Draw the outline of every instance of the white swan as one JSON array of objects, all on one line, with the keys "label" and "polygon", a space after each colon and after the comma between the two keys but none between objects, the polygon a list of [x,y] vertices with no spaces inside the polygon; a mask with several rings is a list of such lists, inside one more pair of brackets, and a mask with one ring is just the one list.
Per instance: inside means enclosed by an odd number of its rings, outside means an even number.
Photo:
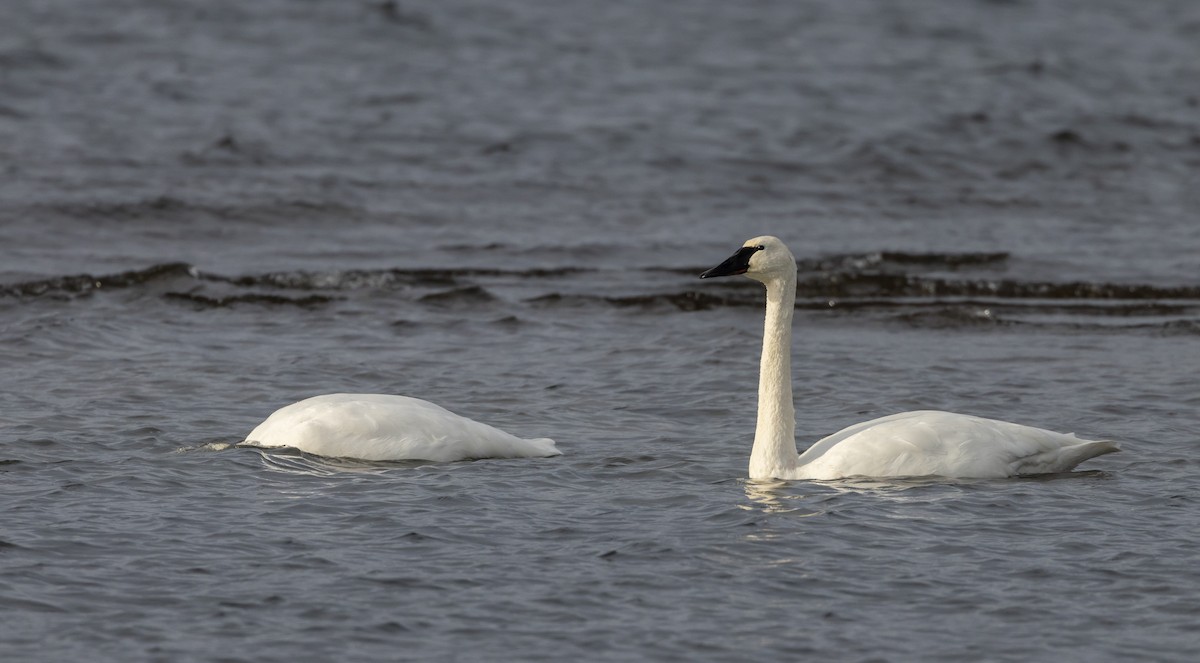
[{"label": "white swan", "polygon": [[460,416],[430,402],[410,397],[378,394],[329,394],[309,398],[280,408],[254,429],[242,444],[263,447],[291,447],[320,456],[350,458],[371,461],[424,460],[443,462],[487,458],[543,457],[560,455],[554,441],[548,438],[522,439],[488,425]]},{"label": "white swan", "polygon": [[813,444],[802,454],[798,454],[794,436],[795,418],[791,382],[790,354],[797,271],[793,255],[779,239],[767,235],[749,240],[729,259],[702,274],[701,278],[741,274],[765,284],[767,297],[766,315],[758,397],[758,418],[748,472],[751,479],[831,480],[857,476],[872,477],[935,476],[958,478],[997,478],[1031,474],[1065,472],[1088,458],[1120,450],[1113,442],[1084,440],[1075,436],[1002,421],[937,411],[918,411],[895,414],[850,426]]}]

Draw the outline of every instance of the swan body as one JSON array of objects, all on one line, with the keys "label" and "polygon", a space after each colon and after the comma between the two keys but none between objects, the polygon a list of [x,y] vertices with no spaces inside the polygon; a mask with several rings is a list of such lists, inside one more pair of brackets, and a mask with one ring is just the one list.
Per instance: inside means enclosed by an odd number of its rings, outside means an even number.
[{"label": "swan body", "polygon": [[940,476],[962,478],[1000,478],[1020,475],[1065,472],[1090,457],[1118,450],[1111,442],[1085,440],[1066,434],[1009,422],[939,411],[913,411],[894,414],[854,425],[818,441],[799,456],[794,466],[784,462],[759,470],[760,475],[794,479],[830,480],[854,476],[879,477],[915,476]]},{"label": "swan body", "polygon": [[853,477],[940,476],[954,478],[1001,478],[1021,475],[1066,472],[1088,458],[1120,450],[1113,442],[1080,439],[1076,436],[1008,422],[940,411],[904,412],[852,425],[811,445],[803,454],[798,454],[795,441],[795,416],[791,384],[791,331],[796,285],[796,260],[782,241],[769,235],[751,239],[725,262],[701,274],[701,278],[742,274],[766,285],[767,303],[758,397],[758,418],[748,472],[752,479],[832,480]]},{"label": "swan body", "polygon": [[552,439],[522,439],[488,425],[460,416],[430,402],[405,396],[374,394],[329,394],[310,398],[279,408],[249,434],[243,444],[262,447],[291,447],[319,456],[351,458],[370,461],[421,460],[444,462],[470,459],[491,458],[541,457],[560,455]]}]

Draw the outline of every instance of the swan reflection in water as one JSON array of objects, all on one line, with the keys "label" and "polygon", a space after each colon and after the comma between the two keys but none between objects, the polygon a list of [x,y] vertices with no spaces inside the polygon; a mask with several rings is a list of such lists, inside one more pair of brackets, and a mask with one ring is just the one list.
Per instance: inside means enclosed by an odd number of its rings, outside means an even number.
[{"label": "swan reflection in water", "polygon": [[756,510],[772,514],[792,514],[798,517],[809,517],[823,515],[826,510],[816,508],[810,503],[816,498],[810,493],[797,493],[797,489],[810,490],[814,484],[798,484],[794,482],[772,479],[747,479],[742,482],[745,493],[752,503],[741,507],[748,510]]}]

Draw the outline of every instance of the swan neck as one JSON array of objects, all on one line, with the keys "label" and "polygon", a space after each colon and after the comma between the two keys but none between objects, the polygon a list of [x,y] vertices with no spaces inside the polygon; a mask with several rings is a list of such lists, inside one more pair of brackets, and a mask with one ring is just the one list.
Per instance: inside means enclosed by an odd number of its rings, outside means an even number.
[{"label": "swan neck", "polygon": [[784,478],[800,464],[795,444],[795,416],[791,378],[791,345],[796,283],[794,272],[790,276],[766,282],[767,301],[758,396],[758,415],[754,445],[750,455],[750,478]]}]

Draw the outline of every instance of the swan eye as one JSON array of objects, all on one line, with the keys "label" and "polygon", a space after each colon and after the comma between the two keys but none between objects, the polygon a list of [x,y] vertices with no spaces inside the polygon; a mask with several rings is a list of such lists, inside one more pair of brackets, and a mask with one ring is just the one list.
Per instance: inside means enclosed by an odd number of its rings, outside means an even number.
[{"label": "swan eye", "polygon": [[754,248],[759,251],[765,250],[765,246],[763,245],[758,245],[754,247]]}]

